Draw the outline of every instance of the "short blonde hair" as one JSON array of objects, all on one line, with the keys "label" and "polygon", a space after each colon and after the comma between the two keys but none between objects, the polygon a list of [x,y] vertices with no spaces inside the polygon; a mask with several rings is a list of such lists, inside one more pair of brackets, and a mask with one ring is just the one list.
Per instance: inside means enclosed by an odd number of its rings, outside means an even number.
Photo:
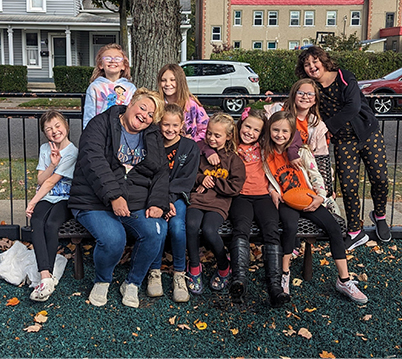
[{"label": "short blonde hair", "polygon": [[144,97],[149,99],[153,102],[155,106],[155,110],[153,116],[153,123],[155,124],[159,123],[163,116],[165,111],[164,108],[164,102],[161,98],[158,92],[152,91],[146,88],[142,87],[142,88],[137,89],[132,98],[130,102],[132,104],[134,104],[142,98],[144,98]]}]

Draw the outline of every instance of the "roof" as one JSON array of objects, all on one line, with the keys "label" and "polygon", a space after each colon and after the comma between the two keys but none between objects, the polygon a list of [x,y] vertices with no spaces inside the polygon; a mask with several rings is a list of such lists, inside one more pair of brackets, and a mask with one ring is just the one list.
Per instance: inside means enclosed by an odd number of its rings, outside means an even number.
[{"label": "roof", "polygon": [[302,5],[327,5],[331,6],[338,5],[363,5],[365,0],[231,0],[231,4],[234,5],[279,5],[283,6],[290,5],[292,6],[297,5],[301,6]]}]

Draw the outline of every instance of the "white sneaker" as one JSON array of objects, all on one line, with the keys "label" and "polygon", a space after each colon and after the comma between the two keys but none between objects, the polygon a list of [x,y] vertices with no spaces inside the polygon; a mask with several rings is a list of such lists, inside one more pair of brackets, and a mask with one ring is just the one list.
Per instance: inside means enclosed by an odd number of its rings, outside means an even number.
[{"label": "white sneaker", "polygon": [[54,292],[55,288],[55,287],[58,283],[58,280],[53,276],[49,277],[51,278],[42,278],[38,286],[36,286],[32,293],[30,295],[30,299],[36,301],[44,301],[48,300],[49,296]]},{"label": "white sneaker", "polygon": [[356,287],[357,282],[355,281],[350,280],[344,283],[342,283],[338,276],[336,283],[336,290],[350,298],[352,300],[360,304],[364,304],[368,302],[368,298]]},{"label": "white sneaker", "polygon": [[130,284],[129,284],[125,281],[124,281],[120,288],[120,291],[123,296],[122,303],[127,306],[135,308],[138,308],[139,304],[138,293],[138,287],[132,283]]},{"label": "white sneaker", "polygon": [[150,297],[158,297],[163,295],[162,281],[161,277],[161,273],[160,269],[151,269],[149,272],[148,276],[147,295]]},{"label": "white sneaker", "polygon": [[289,294],[290,294],[290,287],[289,289],[290,283],[290,270],[289,272],[286,276],[286,274],[282,274],[282,280],[281,285],[283,289],[284,293]]},{"label": "white sneaker", "polygon": [[186,283],[185,278],[185,272],[175,272],[173,276],[173,301],[178,303],[183,302],[188,302],[190,298],[190,297]]},{"label": "white sneaker", "polygon": [[89,296],[89,299],[91,303],[95,306],[102,306],[106,304],[107,302],[107,298],[108,290],[110,283],[98,282],[94,284],[94,285]]}]

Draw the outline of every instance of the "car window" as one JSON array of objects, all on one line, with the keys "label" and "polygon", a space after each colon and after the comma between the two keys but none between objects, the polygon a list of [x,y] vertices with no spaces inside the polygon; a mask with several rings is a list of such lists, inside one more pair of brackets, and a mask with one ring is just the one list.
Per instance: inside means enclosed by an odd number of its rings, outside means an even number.
[{"label": "car window", "polygon": [[188,65],[183,65],[182,67],[186,76],[187,77],[196,76],[200,76],[201,74],[201,65],[195,64],[186,64]]},{"label": "car window", "polygon": [[247,70],[251,73],[256,74],[254,70],[249,66],[245,66]]},{"label": "car window", "polygon": [[226,74],[230,73],[235,72],[234,66],[232,65],[218,64],[204,64],[202,74],[205,76],[209,76]]},{"label": "car window", "polygon": [[392,80],[397,78],[402,75],[402,68],[401,68],[397,70],[395,70],[395,71],[388,74],[383,77],[384,79],[388,80]]}]

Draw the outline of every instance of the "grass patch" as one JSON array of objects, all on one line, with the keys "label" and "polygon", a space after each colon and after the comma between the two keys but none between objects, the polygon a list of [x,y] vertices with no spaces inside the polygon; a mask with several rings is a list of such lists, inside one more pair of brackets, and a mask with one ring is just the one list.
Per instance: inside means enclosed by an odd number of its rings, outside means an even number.
[{"label": "grass patch", "polygon": [[38,98],[18,105],[18,107],[28,108],[35,107],[54,108],[52,107],[71,108],[80,108],[81,106],[81,101],[80,99],[72,98]]},{"label": "grass patch", "polygon": [[[13,159],[11,164],[12,172],[12,183],[13,199],[25,199],[25,168],[23,159]],[[0,200],[10,200],[10,187],[9,164],[8,159],[0,159]],[[27,159],[26,164],[27,171],[26,180],[27,195],[30,200],[35,195],[37,182],[37,173],[36,168],[38,161],[37,159]]]}]

